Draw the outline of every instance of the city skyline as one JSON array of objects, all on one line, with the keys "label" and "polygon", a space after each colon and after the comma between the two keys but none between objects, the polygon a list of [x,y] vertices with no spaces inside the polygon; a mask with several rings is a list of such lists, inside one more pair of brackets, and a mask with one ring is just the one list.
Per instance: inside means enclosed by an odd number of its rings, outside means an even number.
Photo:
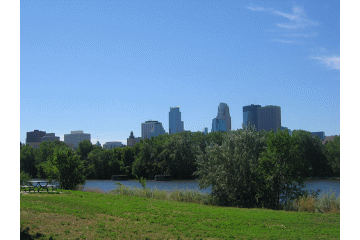
[{"label": "city skyline", "polygon": [[118,141],[125,143],[131,131],[137,136],[141,136],[141,123],[149,119],[155,119],[162,123],[165,130],[169,129],[168,110],[170,106],[181,106],[182,120],[187,131],[201,131],[206,127],[211,130],[214,108],[221,102],[226,102],[231,110],[231,130],[241,129],[243,121],[242,107],[252,104],[281,106],[281,124],[292,130],[301,129],[311,132],[324,131],[327,136],[340,135],[340,1],[315,1],[278,2],[257,0],[248,2],[228,1],[222,2],[184,1],[180,2],[114,1],[99,2],[95,1],[82,2],[72,1],[21,1],[20,8],[20,56],[20,80],[20,142],[25,142],[26,132],[38,130],[54,133],[63,141],[64,135],[74,130],[81,129],[91,134],[92,143]]},{"label": "city skyline", "polygon": [[[259,126],[260,130],[264,130],[268,131],[273,130],[270,126],[276,125],[279,129],[298,130],[304,130],[312,133],[313,134],[327,134],[321,130],[315,131],[311,131],[304,129],[289,129],[281,124],[281,106],[266,105],[264,106],[251,104],[251,105],[242,107],[243,115],[243,123],[241,128],[236,129],[232,129],[228,130],[227,128],[226,119],[230,122],[231,127],[231,118],[228,105],[225,103],[219,103],[217,117],[212,119],[212,128],[211,132],[218,131],[235,131],[241,129],[245,126],[253,125],[256,127],[258,122],[257,115],[259,112],[259,110],[264,111],[262,114],[262,121],[261,125],[266,124],[263,126]],[[141,123],[141,139],[148,138],[148,133],[145,134],[147,136],[142,137],[144,135],[144,125],[149,124],[159,124],[161,127],[160,132],[155,135],[168,134],[172,134],[169,127],[169,132],[166,132],[163,126],[162,122],[151,120]],[[173,110],[177,110],[175,116],[180,113],[180,120],[181,118],[181,113],[179,110],[180,107],[170,107],[169,118],[169,126],[171,121],[171,114]],[[119,142],[126,146],[129,138],[121,141],[117,140],[108,141],[105,143]],[[267,113],[267,109],[279,109],[277,114],[273,115],[266,116],[272,112],[273,110]],[[43,132],[43,135],[55,135],[55,133],[47,133],[46,130],[42,131],[35,129],[35,134],[39,132]],[[71,131],[71,134],[84,133],[82,130],[77,130],[75,131]],[[91,139],[92,144],[98,144],[99,140]],[[183,128],[184,122],[180,121],[182,127],[182,131],[189,131]],[[30,131],[25,135],[34,134],[34,132]],[[130,131],[130,138],[133,137],[133,131]],[[197,132],[203,132],[205,129],[194,131]],[[256,113],[255,117],[248,111]],[[269,125],[270,128],[266,129],[265,125]],[[154,132],[154,126],[150,127]],[[60,141],[66,141],[63,137]],[[101,146],[102,145],[106,144],[101,142]],[[68,135],[69,137],[70,134],[66,134],[63,136]],[[274,117],[280,120],[273,119]],[[214,122],[215,119],[219,122]],[[215,124],[218,126],[214,128]],[[92,134],[90,132],[89,136]],[[277,123],[275,122],[280,121]],[[148,132],[149,130],[145,131]]]}]

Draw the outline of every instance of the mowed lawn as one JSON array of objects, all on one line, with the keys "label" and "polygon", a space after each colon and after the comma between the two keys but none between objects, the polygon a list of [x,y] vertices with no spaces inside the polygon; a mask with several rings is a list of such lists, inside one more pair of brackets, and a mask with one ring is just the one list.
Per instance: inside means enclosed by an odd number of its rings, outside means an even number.
[{"label": "mowed lawn", "polygon": [[27,232],[36,239],[340,239],[340,214],[327,214],[279,211],[264,209],[251,209],[210,206],[193,203],[186,203],[99,193],[75,191],[64,191],[60,194],[34,193],[20,195],[20,212],[21,230],[31,229]]}]

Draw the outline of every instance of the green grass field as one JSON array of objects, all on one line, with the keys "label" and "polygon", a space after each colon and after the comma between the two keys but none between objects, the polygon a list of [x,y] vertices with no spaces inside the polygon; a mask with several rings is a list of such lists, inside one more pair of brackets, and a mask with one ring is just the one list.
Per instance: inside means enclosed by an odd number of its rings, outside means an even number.
[{"label": "green grass field", "polygon": [[261,209],[250,209],[212,206],[193,203],[186,203],[168,200],[162,200],[100,193],[62,190],[62,194],[34,193],[20,195],[20,222],[23,235],[30,235],[30,239],[340,239],[340,213],[327,214]]}]

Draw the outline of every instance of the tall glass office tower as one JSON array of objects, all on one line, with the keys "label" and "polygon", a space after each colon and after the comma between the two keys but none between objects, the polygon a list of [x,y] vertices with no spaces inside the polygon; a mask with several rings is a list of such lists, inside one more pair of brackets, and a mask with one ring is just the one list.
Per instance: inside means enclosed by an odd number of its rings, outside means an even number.
[{"label": "tall glass office tower", "polygon": [[243,107],[243,123],[244,127],[251,126],[255,126],[255,129],[258,130],[258,114],[257,109],[262,106],[261,105],[257,105],[251,104],[251,105]]},{"label": "tall glass office tower", "polygon": [[219,107],[218,108],[218,113],[216,119],[221,119],[225,120],[226,127],[226,131],[231,131],[231,118],[228,105],[225,103],[220,103]]},{"label": "tall glass office tower", "polygon": [[184,123],[185,122],[181,121],[181,113],[179,110],[180,107],[170,107],[169,118],[169,134],[177,133],[180,132],[184,131]]},{"label": "tall glass office tower", "polygon": [[227,131],[226,128],[226,124],[224,119],[220,119],[214,118],[212,121],[212,132],[220,131],[223,132]]},{"label": "tall glass office tower", "polygon": [[212,120],[212,132],[219,131],[231,131],[231,119],[228,105],[225,103],[220,103],[218,110],[217,117]]}]

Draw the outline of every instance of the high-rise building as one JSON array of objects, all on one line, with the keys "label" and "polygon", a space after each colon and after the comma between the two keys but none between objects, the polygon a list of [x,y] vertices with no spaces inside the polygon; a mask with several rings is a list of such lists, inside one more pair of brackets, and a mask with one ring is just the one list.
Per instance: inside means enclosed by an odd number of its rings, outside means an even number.
[{"label": "high-rise building", "polygon": [[184,131],[184,123],[185,122],[181,121],[181,113],[179,109],[181,107],[170,107],[169,118],[169,134],[178,133]]},{"label": "high-rise building", "polygon": [[45,136],[46,132],[44,131],[35,130],[32,132],[27,132],[26,135],[26,144],[29,144],[31,142],[36,143],[40,143],[41,141],[41,137]]},{"label": "high-rise building", "polygon": [[226,131],[231,131],[231,118],[228,105],[225,103],[220,103],[219,107],[218,108],[218,113],[216,119],[221,119],[225,120],[226,127]]},{"label": "high-rise building", "polygon": [[281,108],[278,106],[269,105],[269,106],[262,107],[258,107],[257,109],[258,125],[258,129],[256,130],[264,130],[269,131],[274,130],[272,131],[277,131],[278,128],[281,128]]},{"label": "high-rise building", "polygon": [[211,129],[212,132],[221,131],[223,132],[227,131],[227,128],[225,119],[221,119],[215,118],[212,120],[212,131]]},{"label": "high-rise building", "polygon": [[47,133],[42,137],[41,138],[41,142],[44,141],[56,141],[54,140],[60,141],[60,137],[56,136],[55,137],[55,133]]},{"label": "high-rise building", "polygon": [[83,133],[83,131],[71,131],[71,133],[69,134],[64,134],[64,142],[66,143],[70,143],[74,144],[74,149],[76,149],[77,148],[79,143],[84,140],[89,140],[91,143],[91,134]]},{"label": "high-rise building", "polygon": [[255,127],[256,131],[258,128],[258,121],[257,108],[261,107],[262,106],[258,105],[251,104],[251,105],[243,107],[243,123],[244,127],[252,126]]},{"label": "high-rise building", "polygon": [[127,137],[127,146],[131,147],[135,145],[136,143],[140,142],[141,138],[142,137],[135,138],[133,134],[133,132],[132,130],[128,139]]},{"label": "high-rise building", "polygon": [[157,121],[154,121],[150,120],[143,123],[141,125],[141,135],[142,139],[149,139],[152,137],[156,137],[160,135],[165,134],[165,131],[161,123]]}]

